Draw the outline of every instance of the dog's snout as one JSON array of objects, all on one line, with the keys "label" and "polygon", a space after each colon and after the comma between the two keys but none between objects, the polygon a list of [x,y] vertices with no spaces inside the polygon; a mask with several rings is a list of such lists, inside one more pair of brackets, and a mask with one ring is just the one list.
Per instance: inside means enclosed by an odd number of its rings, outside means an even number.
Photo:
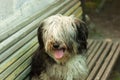
[{"label": "dog's snout", "polygon": [[59,48],[59,44],[58,43],[54,43],[53,46],[56,50],[57,49]]}]

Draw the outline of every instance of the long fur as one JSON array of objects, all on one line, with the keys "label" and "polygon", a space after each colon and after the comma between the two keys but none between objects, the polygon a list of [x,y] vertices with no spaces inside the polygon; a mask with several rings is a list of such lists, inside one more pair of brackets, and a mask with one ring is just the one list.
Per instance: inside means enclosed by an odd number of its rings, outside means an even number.
[{"label": "long fur", "polygon": [[[32,66],[31,75],[32,80],[83,80],[87,77],[88,73],[88,70],[86,62],[86,58],[84,55],[87,48],[87,41],[88,33],[87,28],[84,22],[72,16],[63,16],[59,14],[60,15],[55,15],[48,18],[42,21],[40,26],[38,30],[38,41],[40,46],[38,48],[34,54],[32,62]],[[64,56],[60,59],[59,60],[55,58],[54,53],[56,49],[54,46],[56,44],[60,46],[56,48],[58,49],[56,50],[60,50],[64,51]]]}]

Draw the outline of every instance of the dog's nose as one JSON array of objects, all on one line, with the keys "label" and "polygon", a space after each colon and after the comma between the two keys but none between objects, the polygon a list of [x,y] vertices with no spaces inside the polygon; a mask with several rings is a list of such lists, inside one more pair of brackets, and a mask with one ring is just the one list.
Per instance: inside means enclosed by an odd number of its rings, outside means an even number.
[{"label": "dog's nose", "polygon": [[56,49],[60,48],[59,47],[59,45],[60,44],[57,43],[53,44],[53,47]]}]

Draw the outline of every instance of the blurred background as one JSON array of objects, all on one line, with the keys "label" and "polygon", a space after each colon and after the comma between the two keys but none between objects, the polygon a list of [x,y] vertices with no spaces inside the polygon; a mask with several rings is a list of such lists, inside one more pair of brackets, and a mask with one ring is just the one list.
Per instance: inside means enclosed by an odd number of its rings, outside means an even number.
[{"label": "blurred background", "polygon": [[[115,40],[119,40],[120,38],[120,3],[119,5],[120,1],[120,0],[86,0],[86,12],[88,15],[90,19],[91,24],[92,22],[91,27],[94,30],[91,33],[91,37],[94,38],[109,38]],[[95,32],[97,33],[95,37],[94,31]]]},{"label": "blurred background", "polygon": [[[85,10],[88,16],[89,24],[89,25],[90,31],[89,29],[90,34],[89,36],[90,38],[99,39],[112,39],[114,41],[120,41],[120,0],[86,0],[86,7],[85,9],[87,10]],[[109,80],[120,80],[120,57],[116,64],[113,70],[113,71],[110,76]]]}]

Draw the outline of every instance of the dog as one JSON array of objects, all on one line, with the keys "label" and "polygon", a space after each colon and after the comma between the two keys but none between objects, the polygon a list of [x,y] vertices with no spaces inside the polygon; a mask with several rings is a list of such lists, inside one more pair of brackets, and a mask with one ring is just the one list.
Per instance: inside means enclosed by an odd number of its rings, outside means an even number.
[{"label": "dog", "polygon": [[86,56],[85,56],[87,48],[88,29],[87,28],[86,23],[81,20],[73,16],[64,16],[60,14],[56,14],[56,15],[51,16],[41,22],[39,27],[37,36],[38,36],[39,47],[38,48],[35,52],[32,60],[31,71],[31,79],[34,80],[85,80],[89,72],[86,61]]}]

